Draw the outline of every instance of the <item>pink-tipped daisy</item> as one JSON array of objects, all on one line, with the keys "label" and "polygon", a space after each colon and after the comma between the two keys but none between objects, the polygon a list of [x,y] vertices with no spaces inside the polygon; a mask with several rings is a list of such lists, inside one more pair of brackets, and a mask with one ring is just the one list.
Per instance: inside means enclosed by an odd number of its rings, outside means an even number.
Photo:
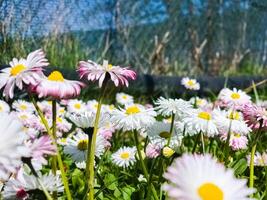
[{"label": "pink-tipped daisy", "polygon": [[127,68],[123,68],[119,66],[114,66],[110,64],[109,65],[107,60],[104,60],[103,65],[98,64],[90,60],[86,61],[80,61],[78,65],[78,69],[77,70],[80,76],[80,78],[84,78],[84,77],[90,81],[94,81],[98,80],[99,82],[99,87],[102,87],[103,81],[104,83],[105,78],[111,79],[114,83],[117,88],[120,85],[124,86],[125,84],[128,88],[128,79],[136,80],[136,74],[134,71],[130,70]]},{"label": "pink-tipped daisy", "polygon": [[78,81],[75,81],[64,79],[63,75],[58,71],[53,71],[49,76],[42,79],[39,83],[33,90],[37,93],[39,98],[46,97],[48,97],[54,99],[68,99],[77,97],[80,93],[81,89],[84,85],[84,84]]},{"label": "pink-tipped daisy", "polygon": [[[232,132],[229,134],[231,134],[230,136],[229,145],[231,148],[231,149],[235,151],[245,149],[247,148],[248,141],[247,136],[241,134],[236,132]],[[224,142],[225,141],[227,140],[228,132],[224,132],[221,136],[221,138]]]},{"label": "pink-tipped daisy", "polygon": [[219,101],[222,101],[222,105],[223,104],[229,108],[233,108],[238,109],[242,107],[242,106],[251,102],[251,97],[247,95],[244,91],[240,90],[238,90],[235,88],[232,89],[234,90],[227,89],[229,88],[225,88],[220,91],[218,98]]},{"label": "pink-tipped daisy", "polygon": [[243,112],[244,118],[249,127],[255,130],[260,128],[260,124],[262,123],[261,128],[266,129],[267,129],[267,109],[256,105],[254,104],[245,104],[243,108]]},{"label": "pink-tipped daisy", "polygon": [[176,159],[170,167],[168,167],[167,172],[163,175],[169,182],[164,185],[163,188],[167,193],[169,197],[173,200],[240,200],[246,200],[250,199],[249,196],[253,193],[254,189],[247,188],[246,184],[246,180],[239,179],[235,178],[234,173],[231,169],[226,169],[223,165],[219,163],[209,155],[193,155],[185,154],[180,158]]},{"label": "pink-tipped daisy", "polygon": [[22,58],[21,59],[13,58],[13,60],[9,63],[10,67],[1,70],[0,77],[0,89],[4,87],[3,96],[7,97],[8,98],[13,98],[14,94],[14,90],[15,86],[22,90],[24,84],[29,85],[27,84],[35,85],[37,84],[39,80],[42,75],[42,68],[48,66],[49,64],[46,59],[45,56],[44,52],[40,49],[29,54],[26,59]]}]

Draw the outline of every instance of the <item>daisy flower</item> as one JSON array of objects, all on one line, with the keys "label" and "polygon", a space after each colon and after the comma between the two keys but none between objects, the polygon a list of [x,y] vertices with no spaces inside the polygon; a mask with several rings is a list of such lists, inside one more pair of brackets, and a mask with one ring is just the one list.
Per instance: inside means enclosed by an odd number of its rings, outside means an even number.
[{"label": "daisy flower", "polygon": [[191,115],[186,116],[183,120],[186,125],[189,126],[189,129],[192,130],[197,134],[200,132],[201,132],[208,136],[208,137],[212,137],[216,135],[218,135],[218,131],[214,118],[214,114],[211,112],[204,111],[200,109],[194,109],[196,110],[192,110]]},{"label": "daisy flower", "polygon": [[158,113],[164,116],[170,116],[174,113],[176,116],[181,117],[186,113],[192,108],[192,104],[191,106],[190,103],[181,99],[166,99],[162,97],[160,97],[155,103],[156,106],[155,109]]},{"label": "daisy flower", "polygon": [[186,89],[193,90],[198,90],[200,89],[200,85],[197,81],[196,79],[191,79],[188,77],[184,77],[183,79],[182,77],[181,83]]},{"label": "daisy flower", "polygon": [[150,143],[146,146],[145,153],[148,158],[155,158],[159,156],[160,156],[162,148],[163,148],[161,144],[162,143]]},{"label": "daisy flower", "polygon": [[120,105],[124,105],[133,104],[134,103],[134,99],[133,96],[131,96],[125,93],[121,92],[122,93],[117,93],[116,95],[116,99],[117,103],[122,104]]},{"label": "daisy flower", "polygon": [[121,109],[115,109],[112,113],[110,120],[115,126],[115,127],[119,129],[123,129],[125,131],[135,130],[139,130],[147,127],[156,121],[155,120],[156,112],[151,109],[145,109],[142,105],[136,104],[132,104],[134,105],[127,105],[125,109],[119,108]]},{"label": "daisy flower", "polygon": [[29,141],[26,142],[26,146],[30,149],[31,153],[31,161],[33,166],[35,170],[41,170],[43,166],[43,165],[47,165],[48,162],[46,158],[44,157],[47,155],[55,155],[56,153],[56,149],[54,145],[53,146],[52,141],[48,135],[44,135],[39,138]]},{"label": "daisy flower", "polygon": [[135,155],[136,153],[136,148],[134,147],[121,147],[119,150],[112,154],[112,162],[116,165],[120,167],[126,168],[135,163],[136,161]]},{"label": "daisy flower", "polygon": [[255,130],[260,128],[260,122],[262,122],[262,127],[263,129],[267,129],[267,109],[262,107],[260,107],[254,104],[247,104],[243,107],[242,111],[243,109],[244,118],[249,127]]},{"label": "daisy flower", "polygon": [[[66,116],[78,127],[84,129],[86,129],[90,127],[94,127],[95,119],[95,114],[91,112],[82,112],[80,113],[68,113]],[[105,122],[108,118],[109,117],[105,114],[100,115],[99,126],[101,126],[105,124]]]},{"label": "daisy flower", "polygon": [[[39,190],[41,191],[42,189],[36,177],[32,175],[30,175],[23,171],[21,175],[18,179],[12,178],[6,183],[4,188],[3,195],[4,199],[28,199],[30,196],[31,192],[35,190]],[[43,175],[39,174],[40,180],[43,184],[46,189],[50,192],[56,191],[61,192],[63,192],[64,188],[60,177],[59,175],[54,176],[51,172],[49,174]]]},{"label": "daisy flower", "polygon": [[67,99],[74,98],[80,94],[81,89],[84,85],[84,84],[78,81],[76,81],[64,79],[63,75],[58,71],[54,71],[47,77],[43,77],[41,81],[34,88],[33,86],[33,91],[38,94],[39,99],[40,98],[45,97],[50,97],[54,99]]},{"label": "daisy flower", "polygon": [[[89,111],[90,112],[96,113],[97,112],[98,102],[99,101],[93,100],[89,100],[86,104],[87,108]],[[103,109],[102,107],[101,111]]]},{"label": "daisy flower", "polygon": [[23,100],[16,100],[18,101],[14,101],[12,105],[12,106],[16,111],[21,112],[19,111],[24,112],[26,112],[33,113],[35,109],[33,105],[31,105],[33,104]]},{"label": "daisy flower", "polygon": [[29,54],[26,59],[22,58],[18,60],[17,58],[13,58],[13,60],[9,63],[10,67],[1,70],[0,77],[0,89],[4,87],[3,96],[7,97],[12,99],[14,95],[14,90],[15,86],[22,90],[24,84],[28,85],[30,84],[35,86],[38,82],[43,73],[42,72],[42,68],[48,66],[49,64],[46,59],[45,56],[44,52],[40,49]]},{"label": "daisy flower", "polygon": [[70,100],[69,100],[67,104],[67,108],[68,112],[73,113],[79,113],[84,112],[87,108],[86,109],[86,105],[83,101],[76,99],[72,99]]},{"label": "daisy flower", "polygon": [[246,180],[239,179],[235,178],[233,171],[225,168],[222,164],[218,163],[216,160],[212,159],[210,155],[194,155],[184,154],[183,156],[175,160],[172,165],[168,167],[167,171],[163,176],[170,182],[164,184],[163,188],[171,199],[176,200],[184,199],[185,200],[238,200],[247,200],[251,198],[247,197],[252,194],[254,190],[247,188],[246,184]]},{"label": "daisy flower", "polygon": [[114,66],[110,64],[109,65],[107,60],[104,60],[103,65],[100,65],[90,60],[86,61],[80,61],[78,65],[78,69],[77,70],[79,74],[81,79],[84,77],[90,81],[94,81],[98,80],[99,82],[99,87],[102,87],[102,85],[105,79],[111,79],[114,83],[117,88],[120,85],[124,86],[125,84],[128,88],[128,79],[136,80],[136,73],[133,71],[126,68],[123,68],[119,66]]},{"label": "daisy flower", "polygon": [[[83,131],[78,131],[76,134],[67,138],[67,143],[64,147],[64,153],[65,153],[71,156],[74,161],[77,162],[85,161],[87,156],[88,139],[88,135],[82,132]],[[96,143],[95,156],[99,158],[104,153],[105,149],[105,140],[102,135],[97,135]]]},{"label": "daisy flower", "polygon": [[192,99],[191,97],[189,101],[192,105],[196,105],[196,107],[200,108],[204,108],[205,107],[209,104],[207,100],[203,98],[197,97],[192,97]]},{"label": "daisy flower", "polygon": [[[65,118],[57,116],[59,117],[56,118],[56,122],[57,130],[60,132],[65,133],[71,130],[72,126],[72,124],[68,122]],[[52,121],[51,122],[52,124]]]},{"label": "daisy flower", "polygon": [[[229,145],[232,149],[233,150],[235,151],[245,149],[247,148],[248,141],[247,136],[241,134],[237,132],[232,132],[229,134],[231,134],[230,136]],[[228,132],[224,132],[221,136],[221,138],[224,142],[225,141],[227,140]]]},{"label": "daisy flower", "polygon": [[36,115],[33,114],[28,112],[11,112],[11,114],[15,115],[22,123],[25,127],[34,127],[35,124],[38,119],[36,116]]},{"label": "daisy flower", "polygon": [[246,93],[241,90],[237,90],[236,88],[233,88],[233,90],[227,89],[229,88],[225,88],[221,90],[218,96],[218,100],[223,102],[226,106],[233,109],[233,107],[236,109],[238,109],[244,105],[250,103],[251,101],[251,97],[246,94]]},{"label": "daisy flower", "polygon": [[153,144],[162,149],[167,143],[168,139],[171,136],[170,143],[169,146],[173,148],[177,148],[180,146],[182,139],[182,135],[178,133],[178,132],[175,126],[172,135],[172,136],[170,134],[170,129],[171,125],[172,124],[163,122],[157,121],[147,128],[147,135],[152,144]]},{"label": "daisy flower", "polygon": [[[267,152],[263,152],[262,154],[258,152],[256,152],[254,159],[254,166],[262,166],[260,167],[264,166],[267,166]],[[252,155],[248,155],[247,157],[247,161],[249,167],[250,165],[250,156]]]},{"label": "daisy flower", "polygon": [[2,113],[0,116],[0,125],[1,123],[0,131],[1,135],[0,140],[0,179],[7,179],[11,173],[17,172],[17,168],[21,165],[21,157],[26,157],[30,154],[29,150],[24,144],[25,137],[26,135],[23,131],[23,125],[15,118],[8,114]]},{"label": "daisy flower", "polygon": [[232,110],[227,111],[216,109],[212,112],[214,113],[214,117],[215,123],[217,126],[220,132],[228,132],[230,128],[232,132],[235,132],[243,135],[247,135],[251,130],[247,125],[243,119],[243,116],[241,112],[235,111],[230,111]]},{"label": "daisy flower", "polygon": [[1,100],[0,101],[0,113],[6,113],[10,112],[10,107],[9,106],[5,101]]}]

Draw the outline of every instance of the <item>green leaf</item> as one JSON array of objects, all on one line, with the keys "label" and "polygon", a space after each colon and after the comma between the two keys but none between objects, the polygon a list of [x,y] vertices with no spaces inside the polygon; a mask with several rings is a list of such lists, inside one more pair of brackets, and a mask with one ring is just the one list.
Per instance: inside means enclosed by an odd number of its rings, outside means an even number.
[{"label": "green leaf", "polygon": [[123,200],[131,200],[131,196],[132,194],[135,190],[136,189],[130,186],[126,186],[122,188],[121,191],[123,196]]},{"label": "green leaf", "polygon": [[111,190],[115,190],[116,189],[118,185],[117,178],[112,174],[107,174],[104,179],[104,183],[107,188]]},{"label": "green leaf", "polygon": [[247,160],[243,158],[239,160],[233,167],[234,170],[236,175],[240,175],[246,170],[248,166],[247,165]]},{"label": "green leaf", "polygon": [[114,192],[114,196],[118,198],[119,198],[122,194],[118,188],[116,188]]},{"label": "green leaf", "polygon": [[77,194],[82,194],[85,188],[85,184],[83,178],[84,177],[83,172],[78,169],[75,169],[73,173],[72,174],[71,181],[72,179],[72,184],[74,188],[78,188],[77,192],[79,193]]}]

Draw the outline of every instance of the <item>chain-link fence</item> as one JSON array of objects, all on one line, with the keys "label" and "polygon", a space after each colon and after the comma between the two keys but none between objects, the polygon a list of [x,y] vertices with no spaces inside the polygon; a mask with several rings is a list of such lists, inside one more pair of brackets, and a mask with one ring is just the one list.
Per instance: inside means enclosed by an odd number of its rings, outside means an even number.
[{"label": "chain-link fence", "polygon": [[13,57],[20,57],[37,48],[43,48],[46,52],[51,65],[66,67],[75,67],[78,60],[90,59],[101,62],[105,58],[115,64],[130,65],[140,72],[155,74],[192,74],[206,73],[211,74],[228,73],[261,73],[266,72],[267,34],[267,1],[257,0],[0,0],[0,63],[6,63]]}]

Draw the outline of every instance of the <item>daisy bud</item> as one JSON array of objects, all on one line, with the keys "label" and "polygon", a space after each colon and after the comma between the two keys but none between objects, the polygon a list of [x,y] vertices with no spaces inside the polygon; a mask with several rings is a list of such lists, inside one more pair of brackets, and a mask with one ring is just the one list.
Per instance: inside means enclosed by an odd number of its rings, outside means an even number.
[{"label": "daisy bud", "polygon": [[163,154],[166,158],[170,158],[175,152],[174,150],[169,147],[164,147],[163,150]]}]

